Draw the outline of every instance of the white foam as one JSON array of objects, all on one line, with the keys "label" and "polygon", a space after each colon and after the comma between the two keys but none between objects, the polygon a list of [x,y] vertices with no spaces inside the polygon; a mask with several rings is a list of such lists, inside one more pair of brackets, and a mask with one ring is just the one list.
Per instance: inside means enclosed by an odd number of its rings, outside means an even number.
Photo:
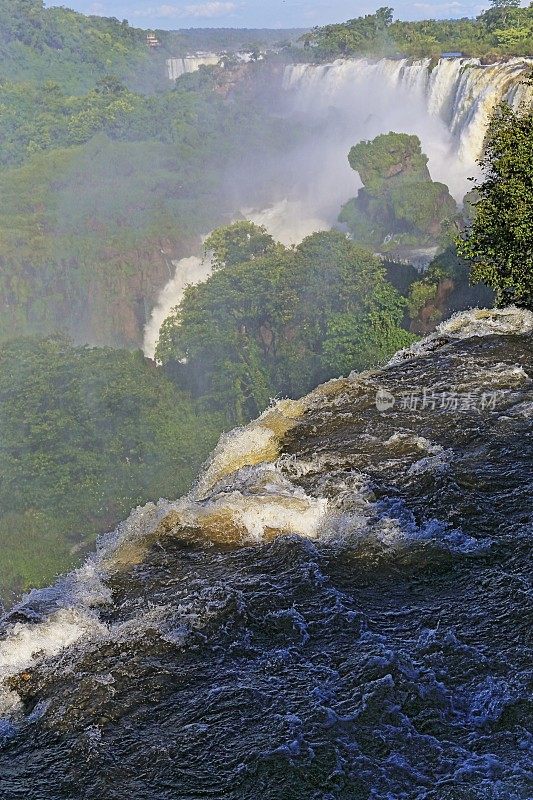
[{"label": "white foam", "polygon": [[514,306],[504,308],[484,309],[477,308],[457,313],[439,325],[434,333],[415,343],[408,348],[398,351],[389,362],[387,366],[394,366],[400,364],[408,359],[423,355],[432,351],[439,339],[443,337],[460,340],[480,336],[529,334],[533,333],[533,312]]},{"label": "white foam", "polygon": [[304,409],[303,401],[279,400],[256,420],[244,427],[237,428],[230,432],[223,434],[207,465],[200,476],[193,491],[193,497],[198,500],[207,495],[218,481],[246,466],[251,466],[268,461],[272,462],[279,456],[280,437],[291,428]]},{"label": "white foam", "polygon": [[0,716],[15,712],[20,707],[20,699],[17,693],[5,687],[5,680],[33,667],[37,663],[57,655],[62,651],[85,638],[90,638],[107,632],[107,628],[94,617],[73,608],[63,608],[51,615],[41,623],[33,624],[20,622],[13,625],[0,643]]},{"label": "white foam", "polygon": [[429,454],[434,455],[443,451],[442,447],[433,443],[424,437],[410,433],[398,432],[389,437],[383,444],[384,447],[390,446],[393,447],[398,443],[411,445]]},{"label": "white foam", "polygon": [[270,535],[296,534],[306,538],[316,539],[328,511],[328,503],[326,499],[317,499],[309,497],[302,491],[292,487],[292,493],[275,494],[269,491],[247,495],[237,491],[225,495],[210,503],[199,513],[195,513],[192,522],[209,525],[209,520],[219,518],[230,519],[242,543],[261,543]]},{"label": "white foam", "polygon": [[473,309],[457,313],[439,325],[436,330],[436,335],[446,335],[456,338],[468,338],[476,336],[523,334],[533,334],[533,312],[513,306],[504,308],[484,309]]},{"label": "white foam", "polygon": [[238,428],[228,433],[223,434],[211,458],[210,462],[200,477],[194,491],[195,497],[200,498],[206,495],[220,479],[246,465],[252,465],[266,459],[269,453],[277,449],[276,435],[273,431],[260,425],[252,424],[246,427]]},{"label": "white foam", "polygon": [[212,274],[212,263],[209,259],[193,256],[172,262],[175,269],[174,275],[161,291],[156,304],[146,325],[144,333],[143,351],[147,357],[154,358],[161,327],[163,323],[176,307],[180,305],[186,288],[190,285],[195,285],[205,281]]}]

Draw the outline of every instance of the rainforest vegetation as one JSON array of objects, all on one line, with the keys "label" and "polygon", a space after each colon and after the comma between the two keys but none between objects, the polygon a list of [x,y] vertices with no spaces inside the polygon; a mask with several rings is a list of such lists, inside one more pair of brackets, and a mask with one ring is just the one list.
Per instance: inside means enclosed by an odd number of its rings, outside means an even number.
[{"label": "rainforest vegetation", "polygon": [[467,56],[483,58],[490,60],[512,55],[523,56],[533,56],[533,3],[526,8],[521,7],[520,0],[490,0],[491,7],[474,19],[467,18],[450,20],[428,20],[413,22],[393,21],[393,8],[381,7],[376,13],[353,19],[341,24],[333,24],[315,29],[304,37],[307,49],[313,51],[313,57],[319,59],[360,55],[400,55],[418,57],[440,57],[443,52],[460,52]]},{"label": "rainforest vegetation", "polygon": [[[203,398],[207,408],[227,411],[232,425],[242,423],[259,414],[273,396],[301,396],[319,383],[337,375],[379,363],[414,340],[401,326],[405,301],[387,280],[385,269],[377,258],[336,231],[318,233],[305,239],[298,247],[288,249],[273,241],[264,230],[246,222],[218,232],[207,244],[214,248],[215,263],[223,265],[207,282],[188,288],[181,306],[164,323],[156,355],[182,385],[187,386],[195,397]],[[253,249],[247,246],[252,239],[255,243]]]},{"label": "rainforest vegetation", "polygon": [[2,556],[0,560],[0,598],[8,599],[11,592],[46,581],[79,560],[80,550],[93,542],[97,533],[113,528],[134,506],[161,496],[175,497],[186,492],[207,454],[216,443],[223,421],[216,415],[198,411],[197,405],[139,353],[113,349],[73,347],[63,337],[13,339],[0,347],[0,537]]},{"label": "rainforest vegetation", "polygon": [[[160,33],[161,49],[149,50],[145,33],[117,20],[83,16],[63,8],[45,9],[39,0],[0,0],[0,410],[0,596],[7,600],[30,586],[46,583],[73,564],[100,533],[114,527],[137,503],[185,492],[222,430],[250,420],[278,395],[298,396],[330,377],[378,364],[431,328],[448,312],[492,300],[489,291],[469,288],[469,260],[474,261],[474,277],[492,286],[500,300],[528,301],[529,262],[518,255],[531,249],[531,196],[516,204],[515,176],[527,184],[531,173],[531,114],[514,118],[504,111],[494,124],[484,164],[487,177],[465,209],[471,232],[453,241],[464,223],[445,185],[432,181],[418,137],[392,133],[354,146],[348,158],[365,185],[341,212],[342,229],[313,234],[294,248],[284,247],[259,226],[246,222],[227,225],[246,201],[262,204],[260,172],[286,171],[296,144],[313,135],[279,113],[271,88],[272,76],[279,78],[284,53],[246,66],[204,68],[165,86],[164,58],[192,48],[273,44],[273,34]],[[383,10],[369,18],[314,31],[298,58],[396,50],[421,54],[437,52],[428,37],[466,51],[462,37],[490,29],[488,20],[436,23],[394,23]],[[138,352],[143,329],[159,291],[173,273],[172,260],[199,250],[202,233],[217,228],[204,245],[214,260],[214,274],[206,283],[187,289],[182,303],[163,324],[157,351],[158,366]],[[409,265],[387,261],[399,246],[436,246],[441,251],[423,278]],[[487,257],[503,219],[509,220],[512,251],[503,275]],[[512,154],[516,145],[525,167],[515,170]],[[490,52],[514,52],[509,39]],[[513,7],[506,12],[505,23],[517,19]],[[490,18],[504,25],[499,9]]]},{"label": "rainforest vegetation", "polygon": [[220,90],[221,71],[207,68],[181,78],[172,89],[150,97],[132,92],[114,78],[101,78],[89,92],[81,96],[65,95],[58,83],[34,84],[7,82],[0,86],[1,119],[0,218],[0,339],[16,334],[54,333],[60,320],[61,329],[80,343],[133,346],[140,344],[149,308],[172,269],[171,260],[193,250],[202,234],[227,220],[239,203],[254,196],[252,175],[239,181],[239,194],[234,193],[226,175],[238,168],[243,151],[251,162],[261,163],[290,149],[299,131],[266,111],[267,99],[262,97],[260,79],[256,84],[253,104],[246,85],[232,93],[231,103]]},{"label": "rainforest vegetation", "polygon": [[473,219],[465,235],[457,241],[459,253],[472,264],[472,282],[487,284],[495,290],[497,304],[501,305],[516,304],[533,310],[533,113],[531,109],[523,109],[515,112],[503,105],[497,112],[490,126],[481,163],[484,179],[477,185]]},{"label": "rainforest vegetation", "polygon": [[349,154],[350,165],[358,172],[363,184],[356,197],[345,205],[338,219],[346,224],[354,239],[384,253],[395,250],[402,246],[431,246],[446,243],[452,229],[459,224],[460,217],[457,205],[444,184],[432,181],[427,165],[428,159],[422,152],[419,137],[405,134],[390,133],[381,135],[371,142],[362,141],[352,148]]}]

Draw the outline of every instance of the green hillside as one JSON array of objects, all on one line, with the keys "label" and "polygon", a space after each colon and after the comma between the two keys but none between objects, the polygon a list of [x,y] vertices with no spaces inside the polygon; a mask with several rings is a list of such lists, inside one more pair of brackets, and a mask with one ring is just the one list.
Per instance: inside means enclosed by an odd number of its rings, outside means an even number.
[{"label": "green hillside", "polygon": [[393,19],[393,8],[382,7],[375,13],[352,19],[340,24],[332,24],[315,28],[306,38],[306,44],[316,59],[362,55],[400,55],[418,57],[440,57],[443,52],[452,51],[491,60],[509,56],[533,56],[533,3],[527,8],[520,7],[520,0],[488,0],[493,7],[483,12],[475,20],[470,18],[408,22]]},{"label": "green hillside", "polygon": [[127,81],[132,88],[147,90],[154,88],[163,73],[163,62],[147,47],[145,31],[131,27],[127,22],[100,17],[89,17],[64,8],[44,8],[42,0],[0,0],[0,75],[2,80],[27,81],[41,85],[49,81],[59,82],[65,92],[81,93],[94,86],[97,80],[107,74],[113,74]]}]

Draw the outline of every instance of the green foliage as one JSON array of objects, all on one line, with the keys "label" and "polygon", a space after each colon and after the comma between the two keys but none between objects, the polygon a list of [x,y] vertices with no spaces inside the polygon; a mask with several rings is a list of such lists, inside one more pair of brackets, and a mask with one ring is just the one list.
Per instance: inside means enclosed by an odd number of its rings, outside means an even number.
[{"label": "green foliage", "polygon": [[126,21],[94,16],[85,16],[65,8],[44,8],[42,0],[0,0],[0,55],[2,59],[2,73],[5,78],[20,81],[33,81],[43,84],[47,81],[59,82],[74,93],[85,91],[93,86],[96,80],[110,73],[126,78],[137,88],[151,88],[162,74],[163,60],[148,50],[145,31],[130,27]]},{"label": "green foliage", "polygon": [[197,52],[221,53],[226,51],[237,52],[248,52],[275,47],[287,47],[305,33],[304,29],[257,29],[235,28],[190,28],[173,31],[157,31],[157,35],[164,49],[173,56],[183,56]]},{"label": "green foliage", "polygon": [[40,85],[33,83],[0,82],[0,138],[2,142],[0,164],[20,164],[36,152],[87,143],[95,134],[103,134],[116,141],[155,141],[175,146],[175,156],[200,169],[208,161],[209,165],[222,167],[222,159],[242,155],[242,148],[258,148],[287,135],[287,127],[280,121],[269,117],[259,102],[255,108],[244,93],[236,91],[229,102],[217,92],[218,69],[202,68],[199,72],[183,76],[171,90],[149,97],[130,91],[115,78],[107,76],[96,82],[95,87],[83,95],[67,95],[59,84],[50,82]]},{"label": "green foliage", "polygon": [[143,327],[160,286],[168,279],[171,260],[182,256],[185,249],[196,245],[202,233],[222,223],[234,210],[234,199],[227,189],[226,172],[245,152],[250,159],[263,159],[270,153],[285,152],[297,134],[260,102],[251,103],[244,87],[227,99],[217,93],[217,69],[206,69],[178,80],[174,89],[149,98],[135,94],[110,77],[101,80],[84,97],[65,96],[56,84],[44,86],[5,84],[0,88],[0,101],[6,113],[0,117],[0,131],[4,144],[0,152],[7,166],[0,173],[0,338],[31,333],[44,335],[56,331],[59,319],[62,329],[78,341],[125,346],[139,346]]},{"label": "green foliage", "polygon": [[0,542],[3,551],[0,566],[0,595],[16,583],[21,587],[50,580],[56,572],[68,567],[75,559],[71,549],[81,542],[92,542],[97,534],[114,526],[133,506],[161,496],[176,497],[187,491],[200,466],[215,443],[223,423],[217,415],[198,414],[192,402],[138,352],[73,348],[59,337],[44,340],[18,339],[0,346]]},{"label": "green foliage", "polygon": [[372,141],[364,141],[352,148],[349,154],[350,166],[359,173],[365,187],[359,191],[357,198],[351,200],[342,209],[339,220],[346,224],[355,240],[386,252],[402,246],[410,247],[429,246],[445,243],[456,225],[458,216],[457,206],[445,185],[431,180],[427,165],[428,158],[422,153],[420,140],[415,136],[391,132],[377,137]]},{"label": "green foliage", "polygon": [[424,182],[411,182],[401,186],[398,185],[391,189],[389,195],[392,211],[396,219],[413,226],[417,230],[434,237],[437,242],[447,231],[447,227],[452,225],[458,214],[457,206],[445,184],[429,180]]},{"label": "green foliage", "polygon": [[408,299],[408,306],[409,316],[413,319],[417,317],[422,308],[430,302],[436,301],[438,285],[429,279],[419,281],[412,283]]},{"label": "green foliage", "polygon": [[470,283],[470,268],[467,262],[458,255],[455,245],[451,243],[430,263],[422,278],[412,281],[406,290],[408,315],[410,319],[410,330],[419,334],[426,334],[433,330],[436,324],[456,312],[475,307],[490,307],[494,299],[493,293],[485,286],[472,287]]},{"label": "green foliage", "polygon": [[362,141],[351,149],[348,158],[351,168],[358,172],[367,192],[374,195],[380,195],[385,188],[393,185],[426,181],[430,180],[430,175],[427,167],[428,159],[426,155],[422,153],[420,140],[416,135],[400,134],[392,132],[377,136],[373,141]]},{"label": "green foliage", "polygon": [[475,205],[474,219],[464,238],[457,240],[458,253],[472,263],[472,281],[484,283],[495,290],[497,305],[516,304],[533,310],[533,184],[533,112],[530,108],[515,112],[503,105],[495,114],[489,128],[484,155],[480,161],[485,180],[475,186],[479,198]]},{"label": "green foliage", "polygon": [[229,226],[218,229],[211,234],[205,242],[205,251],[212,251],[214,268],[219,269],[227,266],[231,266],[265,256],[275,250],[275,242],[264,226],[258,226],[248,221],[239,221]]},{"label": "green foliage", "polygon": [[488,0],[493,8],[519,8],[521,5],[521,0]]},{"label": "green foliage", "polygon": [[78,340],[131,346],[136,344],[146,315],[145,306],[170,273],[161,252],[163,248],[171,255],[176,242],[193,240],[217,217],[216,197],[211,197],[212,185],[208,176],[192,175],[176,158],[172,146],[156,143],[115,143],[104,137],[97,137],[86,145],[36,155],[21,167],[0,172],[0,190],[2,197],[0,208],[0,339],[28,333],[43,334],[53,332],[59,326]]},{"label": "green foliage", "polygon": [[524,56],[533,55],[533,3],[527,8],[521,8],[519,0],[489,0],[494,6],[476,19],[428,20],[413,22],[392,21],[391,9],[383,8],[374,14],[350,20],[344,23],[316,28],[306,36],[311,47],[305,50],[319,60],[342,56],[365,55],[400,55],[418,57],[439,57],[444,52],[455,51],[474,57],[519,55]]},{"label": "green foliage", "polygon": [[196,396],[215,409],[229,409],[231,423],[242,423],[262,410],[270,398],[278,394],[299,396],[317,384],[341,372],[364,368],[383,360],[412,339],[400,326],[403,315],[404,301],[387,281],[380,261],[336,231],[313,234],[294,249],[286,249],[278,245],[266,254],[225,266],[204,283],[187,289],[182,303],[163,325],[156,356]]},{"label": "green foliage", "polygon": [[323,55],[348,55],[356,53],[371,53],[376,54],[387,52],[390,48],[389,30],[393,19],[393,9],[388,7],[382,7],[374,14],[350,20],[343,24],[334,24],[314,29],[310,39]]}]

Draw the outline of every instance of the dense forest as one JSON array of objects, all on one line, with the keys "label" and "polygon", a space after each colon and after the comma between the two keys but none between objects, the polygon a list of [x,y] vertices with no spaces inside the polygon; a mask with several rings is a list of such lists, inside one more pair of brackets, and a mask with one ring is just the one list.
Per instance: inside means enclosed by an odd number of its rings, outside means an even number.
[{"label": "dense forest", "polygon": [[0,598],[29,585],[40,585],[78,561],[82,549],[94,541],[96,533],[111,528],[135,506],[162,495],[178,496],[187,490],[203,461],[216,442],[222,425],[220,416],[198,411],[195,403],[160,371],[148,363],[140,353],[114,349],[74,348],[62,337],[13,339],[0,347],[0,539],[3,548],[0,563]]},{"label": "dense forest", "polygon": [[289,46],[304,34],[304,30],[261,30],[201,29],[177,31],[156,31],[160,47],[152,48],[147,47],[146,31],[132,26],[127,21],[99,16],[87,16],[62,7],[45,8],[43,0],[0,0],[0,56],[2,63],[1,78],[5,79],[34,82],[41,85],[49,81],[59,81],[64,92],[78,94],[93,88],[97,80],[108,75],[113,75],[126,82],[130,89],[146,92],[157,91],[160,87],[166,58],[183,56],[196,51],[218,52],[262,49]]},{"label": "dense forest", "polygon": [[[207,282],[187,289],[181,308],[164,323],[156,356],[178,380],[213,409],[224,410],[233,424],[241,424],[258,415],[268,404],[270,398],[278,395],[299,397],[330,377],[381,362],[414,339],[401,325],[405,302],[387,279],[385,269],[379,260],[337,231],[317,233],[307,238],[297,247],[288,249],[273,241],[266,231],[249,223],[238,223],[215,234],[207,243],[219,267]],[[251,253],[249,246],[251,240],[256,245]]]},{"label": "dense forest", "polygon": [[381,7],[376,13],[353,19],[345,23],[329,25],[315,29],[304,37],[307,51],[312,50],[315,58],[324,59],[357,55],[400,55],[418,57],[440,57],[443,52],[459,52],[467,56],[482,58],[489,61],[512,55],[533,56],[533,3],[527,8],[522,8],[519,0],[490,0],[491,7],[475,19],[433,20],[414,22],[394,21],[393,8]]},{"label": "dense forest", "polygon": [[296,141],[298,130],[270,112],[268,85],[262,97],[261,78],[253,84],[254,102],[250,102],[251,85],[243,83],[227,99],[224,71],[205,68],[197,73],[183,76],[172,89],[148,96],[132,92],[115,78],[100,78],[85,95],[66,95],[58,83],[34,84],[5,82],[0,87],[0,99],[4,112],[0,121],[1,152],[0,183],[3,200],[0,210],[0,304],[2,308],[0,339],[13,334],[53,333],[60,319],[62,330],[79,342],[132,346],[140,344],[143,327],[158,290],[172,270],[171,261],[193,249],[201,234],[228,220],[237,205],[260,195],[256,181],[243,175],[238,186],[230,184],[228,174],[245,151],[250,162],[262,163],[288,150]]},{"label": "dense forest", "polygon": [[[258,414],[274,396],[299,396],[323,380],[379,364],[456,309],[492,302],[489,289],[469,287],[470,261],[478,262],[478,277],[499,293],[501,287],[480,240],[463,240],[463,229],[475,217],[475,199],[460,210],[445,185],[432,180],[418,137],[392,133],[356,144],[346,156],[364,185],[340,212],[339,229],[315,234],[293,247],[282,246],[262,227],[243,222],[229,225],[239,207],[268,201],[270,184],[289,185],[302,164],[290,155],[316,132],[283,115],[273,86],[279,84],[285,58],[319,58],[356,52],[385,53],[396,30],[418,30],[417,24],[392,23],[388,12],[315,31],[300,50],[260,32],[161,33],[161,49],[149,50],[145,33],[119,21],[81,15],[63,8],[45,9],[39,0],[0,0],[0,197],[0,465],[0,597],[8,600],[30,586],[44,583],[73,564],[100,533],[114,527],[136,503],[184,493],[221,432]],[[163,324],[155,364],[136,350],[159,291],[172,275],[173,261],[200,249],[202,233],[216,229],[204,245],[215,266],[210,280],[187,289],[183,300]],[[200,46],[214,49],[278,43],[282,52],[252,64],[202,68],[168,85],[163,58]],[[526,180],[531,156],[531,114],[508,118],[502,136],[514,148],[513,128],[518,130]],[[433,247],[439,253],[423,277],[411,265],[390,260],[399,247]],[[516,252],[523,253],[529,210],[515,206]],[[504,297],[516,297],[517,270],[511,265]],[[455,31],[483,25],[480,21],[448,23]],[[488,186],[485,213],[490,215],[492,196]],[[420,42],[411,52],[426,53]]]}]

